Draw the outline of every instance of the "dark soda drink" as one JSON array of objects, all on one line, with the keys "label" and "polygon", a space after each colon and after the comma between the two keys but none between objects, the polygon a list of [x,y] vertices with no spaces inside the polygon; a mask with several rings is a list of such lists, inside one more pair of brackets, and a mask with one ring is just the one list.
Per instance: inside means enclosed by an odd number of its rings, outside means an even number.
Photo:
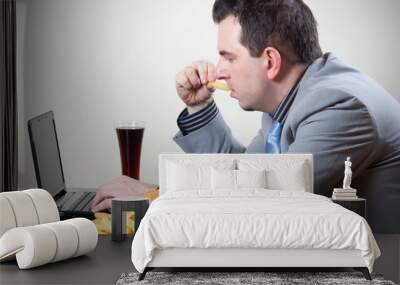
[{"label": "dark soda drink", "polygon": [[139,180],[140,172],[140,167],[141,149],[144,131],[144,127],[117,127],[116,130],[119,143],[122,170],[122,174],[133,178]]}]

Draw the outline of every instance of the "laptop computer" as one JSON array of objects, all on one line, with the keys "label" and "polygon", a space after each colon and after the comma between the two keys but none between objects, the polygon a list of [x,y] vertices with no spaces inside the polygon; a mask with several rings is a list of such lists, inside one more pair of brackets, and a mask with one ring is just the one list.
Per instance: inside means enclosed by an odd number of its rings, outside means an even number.
[{"label": "laptop computer", "polygon": [[83,191],[83,189],[67,189],[64,177],[60,151],[58,141],[53,111],[50,111],[33,118],[28,121],[28,128],[36,178],[38,187],[48,191],[52,195],[55,200],[60,213],[61,220],[74,217],[85,217],[90,219],[94,219],[94,213],[90,211],[91,202],[95,195],[95,189],[92,191]]}]

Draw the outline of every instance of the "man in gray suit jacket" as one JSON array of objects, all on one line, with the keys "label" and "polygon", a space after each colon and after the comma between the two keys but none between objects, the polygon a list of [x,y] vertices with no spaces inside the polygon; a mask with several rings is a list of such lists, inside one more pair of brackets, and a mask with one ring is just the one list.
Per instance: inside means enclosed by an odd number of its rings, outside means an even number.
[{"label": "man in gray suit jacket", "polygon": [[[218,26],[218,46],[220,58],[217,66],[204,61],[195,62],[178,74],[176,80],[177,93],[188,107],[178,116],[179,133],[173,139],[187,153],[312,153],[314,157],[314,191],[318,194],[330,196],[334,187],[342,187],[344,162],[349,155],[353,163],[353,187],[358,189],[358,195],[367,199],[367,218],[374,232],[385,233],[400,233],[400,105],[385,90],[372,80],[344,63],[331,53],[322,54],[318,40],[316,22],[309,8],[300,0],[293,1],[239,0],[216,0],[213,10],[213,17]],[[237,99],[244,110],[262,112],[261,129],[246,148],[233,137],[212,98],[213,87],[208,84],[216,79],[225,79],[231,90],[231,97]]]}]

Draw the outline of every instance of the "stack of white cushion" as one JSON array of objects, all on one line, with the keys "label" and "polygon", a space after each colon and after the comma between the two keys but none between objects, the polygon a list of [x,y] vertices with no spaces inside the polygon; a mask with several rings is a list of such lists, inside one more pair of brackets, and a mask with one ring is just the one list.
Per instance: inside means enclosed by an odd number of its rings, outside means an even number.
[{"label": "stack of white cushion", "polygon": [[0,261],[4,261],[16,258],[20,269],[26,269],[61,260],[82,255],[94,250],[97,244],[97,230],[94,224],[90,220],[82,218],[77,218],[64,221],[59,221],[59,216],[57,207],[54,200],[48,192],[41,189],[30,189],[30,190],[0,193]]}]

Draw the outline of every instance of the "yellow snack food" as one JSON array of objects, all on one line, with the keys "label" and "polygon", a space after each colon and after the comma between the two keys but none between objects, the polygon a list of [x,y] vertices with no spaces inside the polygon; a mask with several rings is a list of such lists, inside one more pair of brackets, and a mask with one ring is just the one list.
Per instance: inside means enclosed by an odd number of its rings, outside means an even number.
[{"label": "yellow snack food", "polygon": [[221,81],[217,80],[216,81],[210,82],[208,83],[208,87],[212,87],[216,89],[218,89],[224,91],[230,91],[230,90],[229,86],[225,83]]}]

